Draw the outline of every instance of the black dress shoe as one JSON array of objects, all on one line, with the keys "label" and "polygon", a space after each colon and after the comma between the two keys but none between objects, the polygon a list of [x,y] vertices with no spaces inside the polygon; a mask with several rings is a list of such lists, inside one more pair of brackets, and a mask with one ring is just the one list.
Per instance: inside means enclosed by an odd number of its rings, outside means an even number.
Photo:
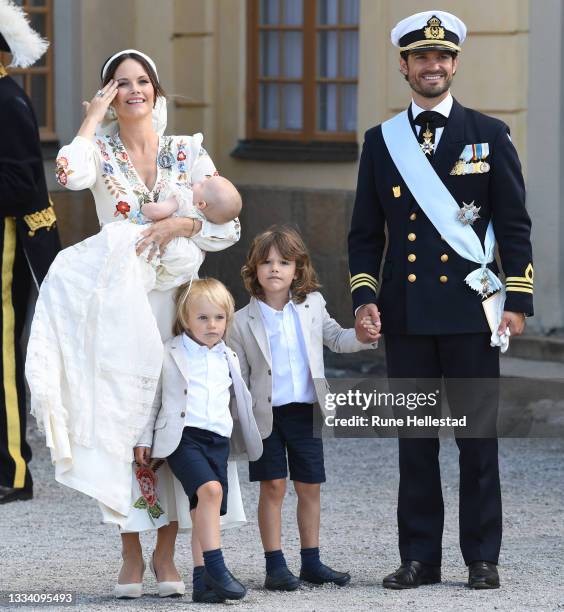
[{"label": "black dress shoe", "polygon": [[349,573],[336,571],[329,567],[323,564],[321,564],[319,568],[314,572],[309,571],[302,568],[300,572],[300,579],[313,584],[320,585],[328,583],[332,583],[338,586],[344,586],[350,581],[351,577]]},{"label": "black dress shoe", "polygon": [[207,587],[213,590],[218,597],[225,599],[230,599],[237,600],[241,599],[246,595],[247,589],[233,576],[229,570],[225,569],[221,576],[217,579],[213,577],[206,571],[204,574],[204,581]]},{"label": "black dress shoe", "polygon": [[15,488],[0,486],[0,505],[16,501],[25,501],[33,499],[33,490],[32,486],[27,486],[23,488]]},{"label": "black dress shoe", "polygon": [[440,566],[432,566],[415,560],[411,560],[404,563],[394,572],[390,574],[383,579],[383,587],[393,589],[404,589],[415,588],[424,585],[440,583],[441,579],[441,575]]},{"label": "black dress shoe", "polygon": [[497,567],[494,563],[483,561],[475,561],[469,564],[469,572],[468,587],[476,589],[495,589],[500,587],[500,582]]},{"label": "black dress shoe", "polygon": [[225,599],[217,595],[213,589],[209,588],[206,588],[201,590],[193,590],[192,595],[192,601],[196,603],[208,603],[212,604],[219,603],[224,603]]},{"label": "black dress shoe", "polygon": [[280,567],[267,574],[265,579],[264,588],[269,590],[292,591],[298,588],[300,581],[286,566],[283,567]]}]

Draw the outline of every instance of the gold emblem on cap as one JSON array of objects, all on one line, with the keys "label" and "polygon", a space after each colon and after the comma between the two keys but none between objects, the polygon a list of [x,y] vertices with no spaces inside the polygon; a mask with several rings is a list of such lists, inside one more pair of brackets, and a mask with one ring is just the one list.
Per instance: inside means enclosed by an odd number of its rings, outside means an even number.
[{"label": "gold emblem on cap", "polygon": [[441,26],[441,21],[437,16],[433,16],[427,21],[427,26],[424,30],[424,34],[426,39],[437,40],[443,40],[445,37],[445,29]]},{"label": "gold emblem on cap", "polygon": [[401,187],[399,186],[393,186],[392,189],[394,198],[400,198],[401,196]]}]

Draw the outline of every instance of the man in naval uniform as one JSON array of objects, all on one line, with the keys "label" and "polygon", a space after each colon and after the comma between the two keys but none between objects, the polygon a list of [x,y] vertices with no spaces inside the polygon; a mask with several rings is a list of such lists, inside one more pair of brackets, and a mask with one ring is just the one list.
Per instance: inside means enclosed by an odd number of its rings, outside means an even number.
[{"label": "man in naval uniform", "polygon": [[[32,281],[38,287],[60,247],[53,208],[50,204],[44,173],[37,122],[29,98],[22,89],[9,75],[5,67],[0,62],[0,195],[0,249],[1,261],[0,276],[2,287],[0,375],[3,379],[0,388],[0,504],[33,498],[32,480],[28,467],[32,451],[26,441],[26,401],[23,371],[23,360],[19,343],[25,322]],[[29,25],[21,8],[9,0],[0,0],[0,51],[13,54],[10,66],[29,67],[44,54],[48,45]]]},{"label": "man in naval uniform", "polygon": [[[488,382],[499,377],[499,347],[506,348],[509,335],[518,336],[524,329],[525,317],[533,314],[533,272],[530,236],[531,223],[525,208],[525,189],[519,160],[505,123],[460,105],[449,93],[467,28],[459,18],[439,10],[416,14],[398,23],[392,32],[392,43],[400,49],[400,70],[411,88],[412,102],[407,111],[366,132],[360,163],[355,204],[349,237],[349,262],[357,335],[365,342],[384,334],[389,379],[445,379],[451,412],[460,409],[461,393],[449,392],[448,379],[471,379],[477,395],[488,401]],[[412,588],[441,581],[441,548],[444,514],[439,465],[439,438],[399,437],[400,480],[397,510],[401,567],[383,579],[385,588]],[[498,561],[502,530],[502,517],[497,440],[490,430],[490,437],[457,437],[460,468],[460,545],[469,573],[468,586],[475,588],[499,588]],[[481,300],[488,295],[503,299],[493,326],[489,326]],[[494,252],[496,241],[505,277],[505,288],[498,278]],[[495,389],[489,403],[495,420],[498,402]],[[381,289],[378,281],[382,264]]]}]

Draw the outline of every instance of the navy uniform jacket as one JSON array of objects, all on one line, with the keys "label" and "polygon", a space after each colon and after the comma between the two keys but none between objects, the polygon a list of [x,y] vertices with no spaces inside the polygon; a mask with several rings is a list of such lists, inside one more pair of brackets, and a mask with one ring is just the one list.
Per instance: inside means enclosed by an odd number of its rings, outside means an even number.
[{"label": "navy uniform jacket", "polygon": [[18,237],[21,241],[36,282],[41,283],[50,265],[60,248],[58,233],[54,226],[55,214],[50,204],[44,172],[37,122],[29,99],[23,90],[11,77],[0,74],[0,172],[0,218],[15,217]]},{"label": "navy uniform jacket", "polygon": [[[464,282],[466,275],[480,265],[460,257],[442,238],[415,201],[390,156],[383,138],[381,125],[366,131],[360,163],[356,196],[349,238],[349,265],[354,310],[366,303],[377,303],[381,312],[383,332],[403,334],[457,334],[489,331],[479,295]],[[525,207],[525,190],[519,159],[509,136],[509,129],[503,122],[462,106],[454,100],[449,118],[431,162],[439,176],[460,206],[471,203],[480,208],[480,217],[472,226],[483,243],[488,223],[492,218],[502,266],[506,276],[506,297],[505,310],[532,315],[533,272],[530,236],[531,223]],[[466,144],[489,143],[488,172],[458,176],[450,174]],[[381,288],[378,294],[378,279],[382,268]],[[496,262],[489,266],[497,272]]]}]

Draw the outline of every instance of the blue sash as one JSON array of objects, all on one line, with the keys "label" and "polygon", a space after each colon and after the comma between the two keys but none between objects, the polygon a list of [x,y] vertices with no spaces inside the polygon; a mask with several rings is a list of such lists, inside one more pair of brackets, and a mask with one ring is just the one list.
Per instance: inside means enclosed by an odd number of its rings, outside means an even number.
[{"label": "blue sash", "polygon": [[421,208],[434,226],[455,252],[465,259],[475,262],[481,266],[466,276],[465,281],[469,286],[483,296],[487,295],[502,288],[502,282],[486,265],[494,260],[495,238],[492,222],[488,225],[485,241],[485,249],[471,226],[462,224],[457,217],[460,207],[431,165],[420,147],[411,127],[406,110],[382,124],[382,131],[385,143],[391,157],[407,186]]}]

